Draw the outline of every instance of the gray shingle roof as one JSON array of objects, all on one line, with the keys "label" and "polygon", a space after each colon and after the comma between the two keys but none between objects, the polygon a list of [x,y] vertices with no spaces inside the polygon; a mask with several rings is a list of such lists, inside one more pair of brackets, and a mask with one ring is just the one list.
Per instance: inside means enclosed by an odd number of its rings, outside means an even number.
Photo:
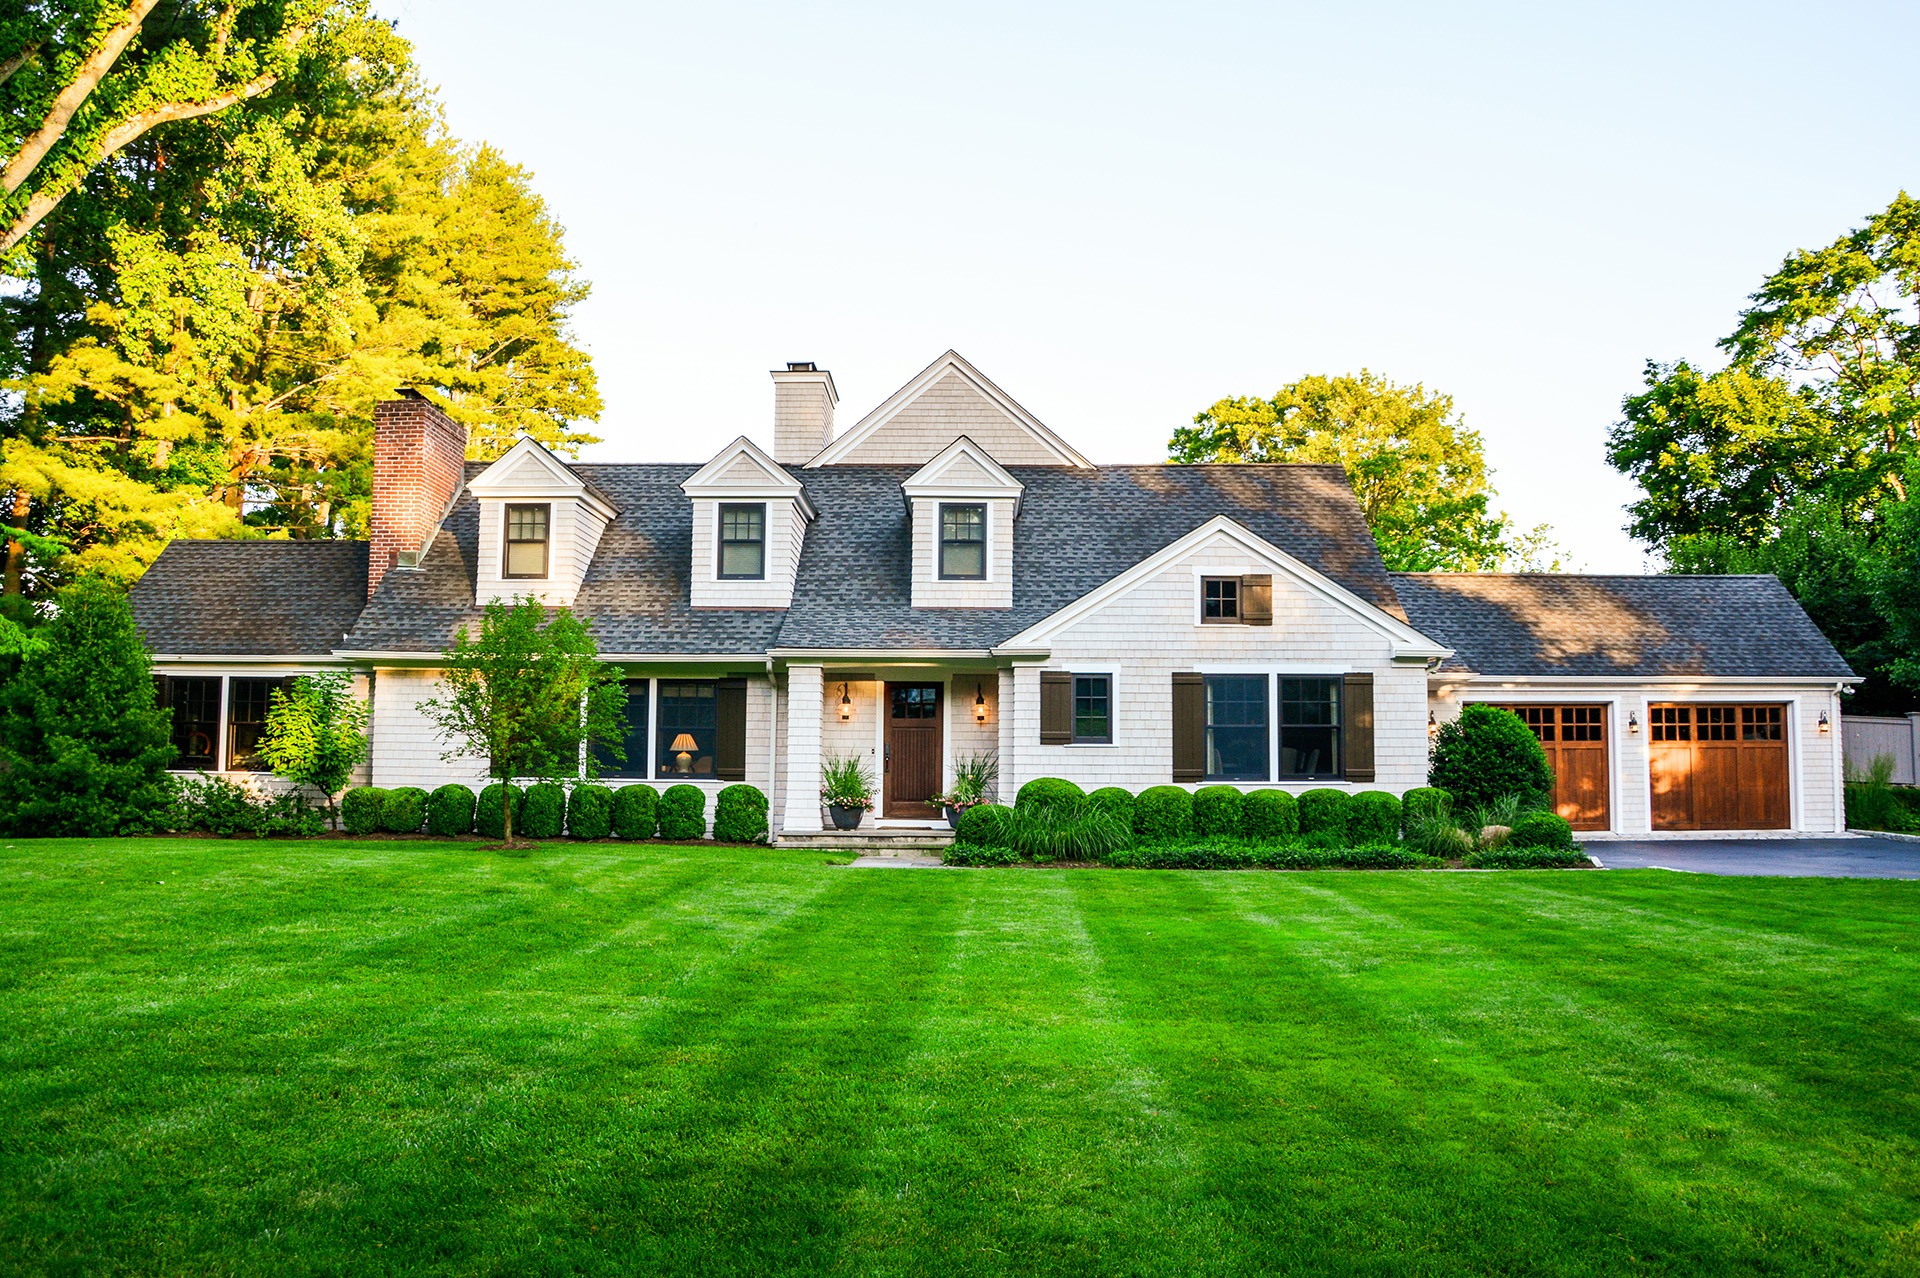
[{"label": "gray shingle roof", "polygon": [[[808,528],[791,611],[693,609],[688,605],[692,508],[679,487],[697,465],[577,465],[572,467],[622,512],[604,534],[574,609],[590,619],[605,653],[761,653],[770,648],[987,648],[1004,641],[1215,517],[1226,514],[1368,601],[1400,616],[1398,601],[1341,469],[1328,465],[1112,466],[1093,471],[1040,467],[1008,468],[1027,488],[1015,532],[1016,574],[1012,609],[911,609],[910,520],[899,486],[917,467],[835,466],[796,472],[820,517]],[[478,503],[463,495],[417,572],[387,574],[344,648],[371,651],[438,651],[458,624],[478,614],[472,603]]]},{"label": "gray shingle roof", "polygon": [[1457,651],[1445,668],[1491,675],[1805,677],[1824,679],[1850,677],[1853,672],[1777,579],[1771,576],[1638,576],[1436,573],[1391,575],[1411,624]]},{"label": "gray shingle roof", "polygon": [[353,627],[366,601],[368,553],[365,541],[179,540],[170,543],[129,593],[135,620],[149,648],[158,653],[185,655],[318,655],[332,652]]}]

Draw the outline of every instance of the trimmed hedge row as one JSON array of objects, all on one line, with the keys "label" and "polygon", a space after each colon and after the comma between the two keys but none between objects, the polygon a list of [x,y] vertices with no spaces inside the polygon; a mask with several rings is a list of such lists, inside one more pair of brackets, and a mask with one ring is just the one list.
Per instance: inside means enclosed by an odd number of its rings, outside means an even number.
[{"label": "trimmed hedge row", "polygon": [[[491,783],[477,795],[466,785],[447,784],[429,793],[415,786],[392,789],[364,785],[345,792],[340,805],[342,827],[351,834],[426,832],[442,838],[475,834],[494,839],[504,838],[503,791],[511,798],[515,835],[546,841],[567,835],[578,839],[702,839],[707,834],[706,795],[700,787],[682,784],[669,787],[664,795],[642,783],[614,789],[598,784],[565,785],[544,781],[524,788]],[[721,842],[766,843],[769,838],[768,799],[756,786],[735,783],[720,791],[715,804],[713,838]]]}]

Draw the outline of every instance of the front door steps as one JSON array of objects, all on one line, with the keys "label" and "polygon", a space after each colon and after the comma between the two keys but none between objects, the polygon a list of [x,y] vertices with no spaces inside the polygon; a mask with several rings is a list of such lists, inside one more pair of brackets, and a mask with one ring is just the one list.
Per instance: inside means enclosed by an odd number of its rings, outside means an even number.
[{"label": "front door steps", "polygon": [[953,831],[942,824],[938,827],[902,825],[868,826],[850,831],[829,830],[820,832],[782,833],[775,837],[775,846],[796,849],[849,851],[868,856],[880,856],[937,853],[953,843]]}]

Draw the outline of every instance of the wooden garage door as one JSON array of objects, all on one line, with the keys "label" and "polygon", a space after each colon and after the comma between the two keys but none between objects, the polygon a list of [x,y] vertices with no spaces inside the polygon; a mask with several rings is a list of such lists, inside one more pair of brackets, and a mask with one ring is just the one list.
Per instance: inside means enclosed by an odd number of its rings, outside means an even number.
[{"label": "wooden garage door", "polygon": [[1666,704],[1649,707],[1653,828],[1675,830],[1784,829],[1790,822],[1789,783],[1784,705]]},{"label": "wooden garage door", "polygon": [[1607,743],[1605,737],[1606,707],[1602,705],[1510,705],[1505,707],[1526,722],[1540,741],[1555,774],[1554,809],[1577,830],[1606,830],[1610,827]]}]

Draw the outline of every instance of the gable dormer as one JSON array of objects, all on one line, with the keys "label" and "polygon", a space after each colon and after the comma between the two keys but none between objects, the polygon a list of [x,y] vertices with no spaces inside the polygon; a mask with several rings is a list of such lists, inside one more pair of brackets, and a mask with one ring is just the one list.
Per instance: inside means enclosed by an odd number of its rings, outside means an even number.
[{"label": "gable dormer", "polygon": [[741,436],[681,485],[693,504],[691,563],[691,606],[697,608],[790,608],[805,529],[815,512],[806,499],[803,485],[755,444]]},{"label": "gable dormer", "polygon": [[572,606],[604,530],[619,512],[565,463],[524,433],[513,447],[467,485],[480,507],[476,578],[476,603],[531,596],[550,606]]},{"label": "gable dormer", "polygon": [[957,438],[962,435],[1000,464],[1092,468],[1092,463],[956,352],[949,350],[806,463],[808,468],[837,464],[925,465]]},{"label": "gable dormer", "polygon": [[911,515],[913,552],[911,606],[923,608],[1008,608],[1012,607],[1013,533],[1024,486],[972,440],[962,435],[901,484]]}]

